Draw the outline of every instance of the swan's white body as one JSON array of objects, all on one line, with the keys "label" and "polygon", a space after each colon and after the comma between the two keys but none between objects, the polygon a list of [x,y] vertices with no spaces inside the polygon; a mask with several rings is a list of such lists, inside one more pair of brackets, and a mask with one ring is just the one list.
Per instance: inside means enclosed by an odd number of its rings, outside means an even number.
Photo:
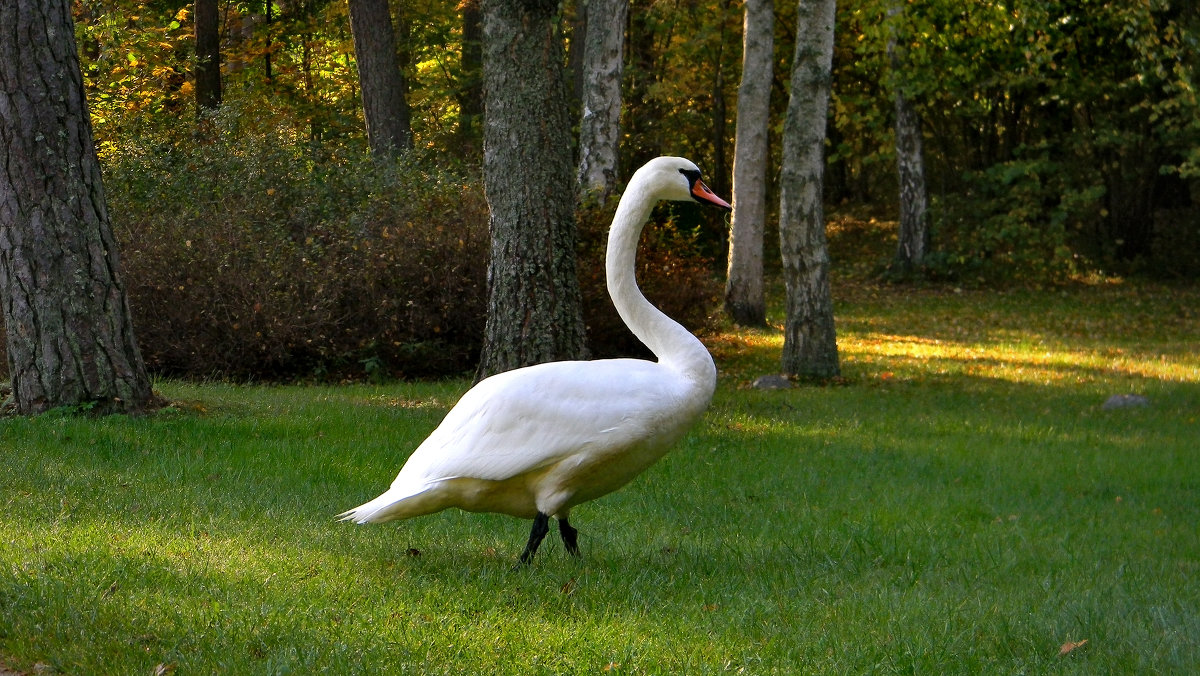
[{"label": "swan's white body", "polygon": [[[662,199],[698,199],[728,208],[701,183],[695,164],[681,158],[657,158],[635,173],[619,203],[610,231],[606,259],[607,288],[622,319],[658,358],[657,362],[634,359],[552,362],[502,373],[483,380],[464,395],[436,430],[415,450],[387,491],[374,499],[341,515],[343,519],[363,523],[409,518],[454,507],[470,511],[497,512],[525,518],[541,519],[544,536],[546,516],[557,517],[568,549],[574,549],[574,531],[565,522],[571,507],[616,490],[662,457],[708,407],[716,384],[716,369],[709,353],[699,340],[648,302],[638,289],[634,277],[636,249],[640,233],[653,206]],[[533,535],[523,560],[532,555],[542,537]]]}]

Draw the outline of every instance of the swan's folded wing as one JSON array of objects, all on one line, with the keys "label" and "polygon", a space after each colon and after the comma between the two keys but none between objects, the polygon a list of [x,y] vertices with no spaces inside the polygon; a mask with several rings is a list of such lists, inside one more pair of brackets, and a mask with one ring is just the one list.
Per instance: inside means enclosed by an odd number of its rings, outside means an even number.
[{"label": "swan's folded wing", "polygon": [[485,380],[466,394],[425,442],[415,451],[393,484],[420,485],[453,478],[470,478],[500,481],[543,468],[573,455],[616,452],[654,434],[662,416],[678,398],[679,387],[660,365],[647,361],[623,359],[586,362],[556,362],[505,373]]}]

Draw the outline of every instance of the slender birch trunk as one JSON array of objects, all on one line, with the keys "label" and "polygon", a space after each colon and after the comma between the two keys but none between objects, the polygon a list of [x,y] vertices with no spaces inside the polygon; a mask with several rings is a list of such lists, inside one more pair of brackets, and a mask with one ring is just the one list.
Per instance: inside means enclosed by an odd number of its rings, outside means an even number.
[{"label": "slender birch trunk", "polygon": [[763,249],[770,156],[768,143],[770,96],[773,79],[774,44],[774,0],[746,0],[743,37],[743,71],[739,87],[733,174],[733,208],[724,303],[725,312],[737,323],[746,326],[765,325],[765,306],[763,282]]},{"label": "slender birch trunk", "polygon": [[787,300],[782,368],[785,373],[806,378],[826,379],[840,375],[829,275],[830,264],[826,241],[823,205],[824,148],[830,87],[836,0],[800,0],[798,4],[798,27],[788,110],[784,129],[780,213],[780,241]]},{"label": "slender birch trunk", "polygon": [[903,11],[902,5],[895,5],[887,12],[894,28],[887,44],[888,56],[893,73],[896,151],[899,188],[900,213],[897,250],[892,265],[893,271],[903,276],[910,275],[922,266],[930,246],[930,235],[927,223],[927,189],[923,162],[922,121],[919,113],[906,97],[902,85],[903,62],[896,48],[895,20]]},{"label": "slender birch trunk", "polygon": [[578,181],[581,192],[596,192],[605,197],[615,192],[619,176],[618,171],[619,125],[622,102],[621,83],[623,67],[624,38],[629,6],[628,0],[587,0],[585,7],[586,34],[583,54],[582,105],[580,128]]}]

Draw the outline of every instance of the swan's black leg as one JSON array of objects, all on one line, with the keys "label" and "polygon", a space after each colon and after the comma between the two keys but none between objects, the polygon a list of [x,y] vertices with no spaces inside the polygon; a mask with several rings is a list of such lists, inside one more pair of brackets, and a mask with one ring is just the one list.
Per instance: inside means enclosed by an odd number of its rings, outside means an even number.
[{"label": "swan's black leg", "polygon": [[563,517],[558,519],[558,523],[560,534],[566,550],[572,556],[579,557],[580,553],[577,541],[578,531],[568,523],[567,518]]},{"label": "swan's black leg", "polygon": [[535,516],[527,544],[524,551],[520,557],[520,564],[529,564],[545,536],[549,530],[549,516],[543,513],[539,512]]}]

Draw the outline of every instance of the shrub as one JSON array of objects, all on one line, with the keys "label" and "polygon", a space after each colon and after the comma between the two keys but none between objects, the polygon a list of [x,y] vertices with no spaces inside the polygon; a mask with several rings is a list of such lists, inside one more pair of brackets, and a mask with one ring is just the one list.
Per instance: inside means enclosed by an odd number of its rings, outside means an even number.
[{"label": "shrub", "polygon": [[1154,222],[1154,237],[1151,251],[1152,263],[1147,272],[1156,277],[1168,279],[1200,279],[1200,258],[1197,254],[1200,249],[1200,207],[1165,209],[1156,212]]},{"label": "shrub", "polygon": [[989,281],[1011,280],[1033,282],[1062,281],[1077,270],[1077,262],[1072,242],[1075,233],[1084,227],[1084,222],[1097,218],[1098,203],[1104,189],[1100,186],[1079,187],[1064,179],[1064,168],[1049,160],[1036,158],[1002,163],[966,176],[968,188],[963,194],[946,196],[936,205],[933,238],[938,250],[927,262],[931,270],[944,275]]},{"label": "shrub", "polygon": [[[474,170],[441,166],[443,159],[411,155],[395,164],[373,163],[358,150],[313,145],[280,129],[255,129],[232,112],[212,118],[208,137],[184,150],[169,145],[133,144],[108,159],[105,179],[139,343],[150,371],[170,377],[273,380],[432,377],[470,372],[476,365],[486,316],[487,208],[479,175]],[[703,325],[720,292],[693,233],[683,231],[670,216],[665,224],[647,227],[639,257],[638,277],[648,297],[691,329]],[[592,356],[646,353],[613,310],[604,282],[604,245],[613,208],[590,205],[580,211],[579,269]]]},{"label": "shrub", "polygon": [[477,177],[412,161],[386,165],[325,151],[322,155],[274,131],[233,134],[218,121],[210,142],[183,153],[170,148],[134,147],[108,166],[106,180],[139,342],[148,365],[155,373],[187,377],[291,379],[299,377],[430,376],[468,371],[477,355],[483,327],[487,245],[486,208]]}]

